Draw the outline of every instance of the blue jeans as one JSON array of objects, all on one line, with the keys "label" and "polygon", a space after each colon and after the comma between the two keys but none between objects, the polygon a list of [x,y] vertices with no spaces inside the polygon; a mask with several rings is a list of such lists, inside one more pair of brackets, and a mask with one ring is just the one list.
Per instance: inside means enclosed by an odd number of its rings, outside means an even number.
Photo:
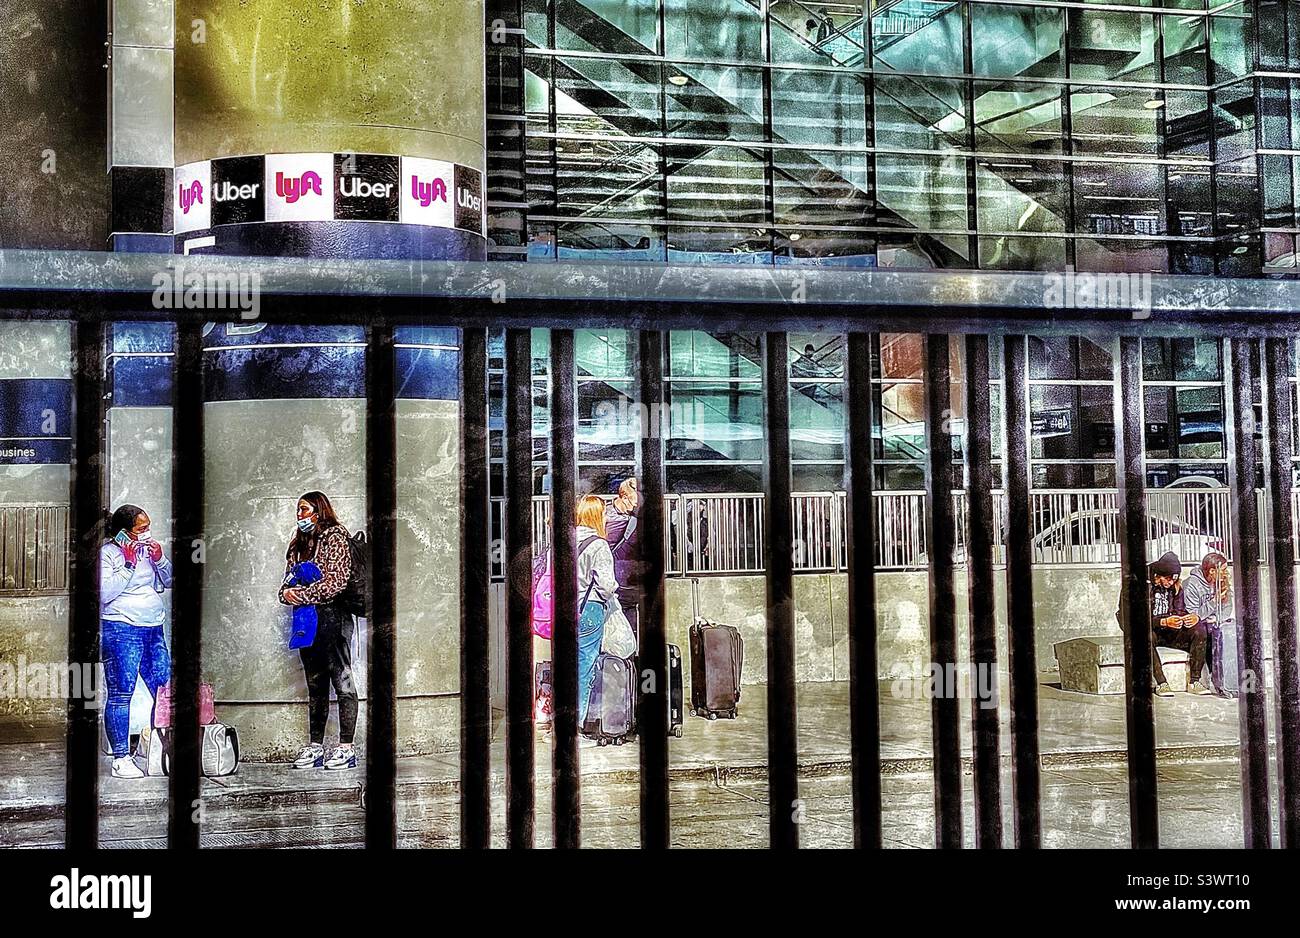
[{"label": "blue jeans", "polygon": [[156,699],[158,689],[169,681],[171,665],[170,655],[165,640],[163,627],[139,627],[121,622],[101,620],[101,652],[107,688],[104,720],[114,758],[129,756],[129,711],[138,676],[142,677],[149,691]]},{"label": "blue jeans", "polygon": [[1207,664],[1210,673],[1212,685],[1216,691],[1237,693],[1240,689],[1240,669],[1238,639],[1235,619],[1228,619],[1222,623],[1208,622],[1207,626],[1210,655]]},{"label": "blue jeans", "polygon": [[603,639],[604,625],[607,612],[605,605],[596,601],[588,601],[580,612],[578,626],[578,725],[580,731],[586,719],[591,689],[595,679],[596,665]]}]

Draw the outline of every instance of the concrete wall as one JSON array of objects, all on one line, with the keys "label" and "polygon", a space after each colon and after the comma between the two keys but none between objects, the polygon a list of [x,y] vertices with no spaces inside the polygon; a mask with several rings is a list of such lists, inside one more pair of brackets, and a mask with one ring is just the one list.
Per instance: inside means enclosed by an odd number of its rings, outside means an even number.
[{"label": "concrete wall", "polygon": [[[1038,666],[1041,671],[1053,669],[1052,643],[1080,635],[1119,634],[1113,615],[1119,590],[1117,569],[1085,570],[1045,568],[1034,571],[1034,581],[1038,636]],[[849,678],[846,574],[806,574],[795,576],[796,680],[802,682],[845,681]],[[924,571],[877,573],[877,649],[880,680],[920,676],[929,660],[928,581]],[[765,582],[761,577],[700,577],[698,581],[700,615],[739,627],[746,645],[742,680],[747,683],[765,683],[766,676]],[[693,617],[692,580],[671,578],[667,583],[669,641],[687,648],[687,632]],[[969,648],[965,577],[960,571],[957,577],[959,648]],[[1005,662],[1005,583],[1000,578],[997,591],[998,654]]]},{"label": "concrete wall", "polygon": [[[1118,602],[1119,578],[1118,568],[1044,568],[1034,570],[1037,668],[1041,672],[1058,670],[1052,646],[1071,637],[1121,635],[1114,614]],[[795,615],[795,681],[809,683],[849,680],[846,574],[801,574],[794,577]],[[876,574],[878,680],[925,677],[929,661],[928,580],[925,571],[889,572]],[[764,578],[753,576],[698,577],[698,609],[704,617],[738,627],[744,641],[743,684],[766,683],[766,599]],[[689,655],[688,630],[694,617],[693,580],[670,577],[666,583],[668,640]],[[491,608],[493,701],[498,708],[505,707],[503,585],[494,583]],[[959,659],[968,658],[969,621],[964,571],[959,570],[956,579]],[[1002,670],[1007,666],[1005,577],[998,570],[996,595],[997,651]],[[1265,658],[1272,659],[1268,574],[1264,570],[1262,580]],[[534,653],[536,660],[551,658],[550,643],[535,638]]]},{"label": "concrete wall", "polygon": [[[1033,571],[1037,666],[1040,671],[1057,670],[1052,645],[1070,638],[1121,634],[1114,615],[1119,595],[1119,569],[1044,567]],[[796,680],[800,682],[847,681],[849,676],[847,621],[847,575],[810,574],[795,576]],[[882,680],[922,676],[929,661],[928,581],[926,572],[879,572],[876,577],[878,678]],[[766,667],[765,583],[761,577],[701,577],[698,581],[700,615],[739,627],[745,643],[744,683],[764,683]],[[669,641],[687,648],[687,632],[693,617],[692,580],[670,579],[667,583]],[[956,580],[959,648],[964,659],[969,647],[969,620],[964,572],[959,570]],[[1005,579],[998,570],[996,601],[998,657],[1005,668],[1007,631]],[[1268,573],[1264,570],[1261,587],[1266,658],[1272,658]]]},{"label": "concrete wall", "polygon": [[459,748],[460,611],[460,525],[459,406],[455,401],[399,400],[398,405],[397,681],[398,685],[398,748],[400,754],[414,754]]}]

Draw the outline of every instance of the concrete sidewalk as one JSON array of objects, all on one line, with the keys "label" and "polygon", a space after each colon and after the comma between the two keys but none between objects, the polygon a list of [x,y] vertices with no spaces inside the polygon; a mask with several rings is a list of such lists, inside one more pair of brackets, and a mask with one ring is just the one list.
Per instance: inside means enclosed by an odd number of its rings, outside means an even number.
[{"label": "concrete sidewalk", "polygon": [[[338,831],[343,841],[357,840],[365,768],[337,772],[297,771],[284,764],[243,763],[235,776],[202,780],[204,830],[217,836],[257,815],[284,819],[286,836],[315,824],[318,815],[357,817]],[[687,715],[683,737],[670,739],[670,777],[675,788],[765,786],[767,755],[764,686],[746,686],[737,720],[706,721]],[[1120,696],[1099,697],[1060,691],[1054,673],[1043,675],[1039,704],[1040,738],[1045,778],[1054,770],[1118,770],[1121,779],[1126,758],[1124,703]],[[3,758],[10,769],[0,781],[0,845],[59,842],[62,836],[65,760],[61,741],[3,745]],[[1181,695],[1155,701],[1158,754],[1162,769],[1181,764],[1234,762],[1238,757],[1238,701]],[[846,794],[851,758],[847,683],[800,684],[798,687],[800,777],[827,786]],[[918,688],[884,682],[880,683],[882,774],[912,789],[927,788],[931,753],[930,700],[912,695]],[[101,780],[101,820],[106,838],[135,840],[165,837],[167,779],[113,780],[105,758]],[[397,797],[403,806],[450,800],[453,831],[459,783],[458,752],[400,758]],[[593,806],[608,802],[607,795],[639,781],[638,746],[598,747],[584,745],[579,749],[586,804]],[[539,812],[550,791],[551,748],[549,735],[535,735]],[[503,797],[505,744],[501,713],[497,713],[493,746],[494,794]],[[1001,706],[1004,766],[1009,765],[1009,713]],[[912,805],[933,819],[932,793]],[[963,727],[969,727],[970,701],[962,700]],[[963,752],[970,753],[969,731],[963,731]]]}]

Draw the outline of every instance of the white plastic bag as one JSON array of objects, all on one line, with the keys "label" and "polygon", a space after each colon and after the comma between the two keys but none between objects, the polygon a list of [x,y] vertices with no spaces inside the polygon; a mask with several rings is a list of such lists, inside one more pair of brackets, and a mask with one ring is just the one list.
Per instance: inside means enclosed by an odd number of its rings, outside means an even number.
[{"label": "white plastic bag", "polygon": [[601,648],[603,652],[622,658],[629,659],[635,656],[638,650],[637,639],[626,617],[621,608],[617,608],[608,617],[605,622]]}]

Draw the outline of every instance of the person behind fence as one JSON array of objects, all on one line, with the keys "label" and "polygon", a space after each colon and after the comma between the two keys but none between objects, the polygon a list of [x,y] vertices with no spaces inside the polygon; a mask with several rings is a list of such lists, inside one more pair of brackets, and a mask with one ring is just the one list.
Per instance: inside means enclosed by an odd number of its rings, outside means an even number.
[{"label": "person behind fence", "polygon": [[614,557],[615,577],[620,586],[620,605],[634,633],[638,631],[639,621],[640,586],[638,549],[639,545],[638,529],[640,500],[638,479],[631,477],[619,484],[617,497],[606,504],[605,511],[606,537]]},{"label": "person behind fence", "polygon": [[1187,612],[1198,616],[1206,628],[1208,658],[1206,667],[1215,695],[1227,698],[1236,697],[1239,687],[1238,643],[1231,588],[1231,579],[1226,556],[1216,551],[1205,554],[1200,564],[1188,577],[1183,589],[1184,602]]},{"label": "person behind fence", "polygon": [[614,557],[606,536],[604,500],[594,495],[585,495],[576,504],[576,539],[578,547],[577,581],[578,597],[578,723],[580,728],[585,722],[599,654],[603,651],[629,659],[636,653],[636,644],[618,599],[619,585],[615,575]]},{"label": "person behind fence", "polygon": [[[1188,693],[1199,696],[1211,693],[1199,679],[1206,660],[1206,628],[1198,616],[1187,611],[1180,581],[1181,564],[1177,555],[1170,550],[1148,566],[1148,608],[1150,613],[1151,655],[1155,680],[1155,696],[1173,697],[1157,648],[1163,646],[1188,652]],[[1126,622],[1118,608],[1116,616],[1127,637]]]},{"label": "person behind fence", "polygon": [[[309,698],[309,741],[292,765],[296,768],[348,769],[357,767],[354,741],[358,712],[358,696],[352,670],[352,650],[355,621],[342,600],[353,571],[348,530],[340,523],[328,497],[319,491],[305,493],[297,502],[297,524],[287,549],[285,578],[278,592],[281,603],[296,607],[315,606],[315,632],[309,644],[298,648],[305,674]],[[327,755],[324,747],[331,684],[337,697],[339,713],[339,744]]]},{"label": "person behind fence", "polygon": [[164,633],[166,610],[162,594],[173,585],[173,569],[159,542],[153,539],[149,514],[135,505],[125,504],[114,511],[109,521],[110,540],[101,546],[99,563],[101,618],[101,651],[106,687],[105,726],[112,752],[112,776],[119,778],[140,778],[145,775],[131,756],[129,734],[130,703],[140,677],[156,702],[159,689],[170,679],[171,661]]}]

